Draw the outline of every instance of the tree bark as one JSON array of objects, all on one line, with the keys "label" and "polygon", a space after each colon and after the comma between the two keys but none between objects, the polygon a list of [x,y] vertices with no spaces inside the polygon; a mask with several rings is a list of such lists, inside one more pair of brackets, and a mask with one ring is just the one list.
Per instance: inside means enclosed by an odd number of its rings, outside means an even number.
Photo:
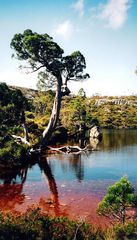
[{"label": "tree bark", "polygon": [[126,215],[125,212],[125,206],[123,206],[122,213],[122,224],[126,223],[125,222]]},{"label": "tree bark", "polygon": [[28,128],[27,127],[25,113],[23,109],[22,114],[22,124],[24,131],[24,138],[28,143],[29,141]]},{"label": "tree bark", "polygon": [[23,123],[24,135],[24,139],[29,142],[28,129],[26,123]]},{"label": "tree bark", "polygon": [[41,143],[41,147],[47,146],[48,143],[56,126],[57,122],[59,118],[60,111],[61,105],[62,94],[61,89],[62,85],[62,81],[61,77],[58,76],[57,81],[57,86],[56,93],[55,97],[52,111],[50,119],[48,125],[44,131],[42,135]]}]

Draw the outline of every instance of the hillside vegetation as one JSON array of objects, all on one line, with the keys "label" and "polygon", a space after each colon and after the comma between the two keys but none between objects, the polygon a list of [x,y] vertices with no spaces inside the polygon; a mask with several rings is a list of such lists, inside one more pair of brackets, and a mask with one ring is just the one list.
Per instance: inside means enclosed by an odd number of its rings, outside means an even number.
[{"label": "hillside vegetation", "polygon": [[117,128],[115,129],[124,128],[136,128],[137,126],[137,96],[136,96],[130,95],[132,96],[126,96],[118,97],[112,96],[114,97],[101,97],[95,96],[89,99],[87,99],[87,104],[89,105],[91,113],[92,113],[92,117],[98,120],[101,127],[104,128]]},{"label": "hillside vegetation", "polygon": [[[59,125],[68,130],[68,134],[74,134],[78,130],[79,126],[84,124],[88,129],[93,122],[97,122],[103,128],[113,128],[117,129],[126,128],[137,128],[137,95],[125,96],[93,96],[89,98],[84,97],[79,95],[77,96],[68,96],[63,98],[62,107]],[[24,95],[32,101],[34,107],[31,112],[27,112],[27,120],[30,125],[37,124],[38,128],[42,130],[48,122],[48,121],[52,108],[54,96],[54,92],[50,91],[46,92],[40,92],[36,90],[28,89],[24,88],[20,88]]]}]

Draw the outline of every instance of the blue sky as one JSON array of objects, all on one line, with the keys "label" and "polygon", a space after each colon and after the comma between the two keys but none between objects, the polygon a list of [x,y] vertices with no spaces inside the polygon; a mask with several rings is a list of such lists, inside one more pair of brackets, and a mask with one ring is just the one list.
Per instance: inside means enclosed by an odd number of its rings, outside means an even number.
[{"label": "blue sky", "polygon": [[76,50],[80,50],[85,56],[87,64],[87,71],[91,77],[89,80],[83,83],[71,83],[70,87],[73,92],[77,92],[82,87],[84,88],[88,96],[97,93],[104,95],[120,95],[137,94],[137,75],[134,74],[137,64],[137,0],[53,0],[4,0],[0,0],[0,82],[6,81],[9,84],[30,87],[36,87],[36,75],[32,74],[27,75],[19,71],[18,66],[22,63],[19,61],[11,58],[12,51],[10,48],[10,42],[14,34],[21,32],[28,28],[40,33],[47,33],[55,38],[53,39],[64,49],[65,54],[69,54]]}]

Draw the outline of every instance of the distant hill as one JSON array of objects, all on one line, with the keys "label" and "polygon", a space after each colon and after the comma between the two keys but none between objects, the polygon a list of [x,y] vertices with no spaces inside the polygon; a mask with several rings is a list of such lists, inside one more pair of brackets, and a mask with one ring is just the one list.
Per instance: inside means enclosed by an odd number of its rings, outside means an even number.
[{"label": "distant hill", "polygon": [[37,96],[38,92],[38,90],[36,90],[28,88],[15,86],[8,86],[12,89],[17,89],[21,90],[21,91],[25,97],[29,99],[33,99]]},{"label": "distant hill", "polygon": [[[95,101],[95,105],[98,106],[109,103],[117,105],[130,105],[137,106],[137,95],[121,96],[106,96],[94,95],[92,96],[87,98],[88,100],[90,99]],[[32,89],[23,87],[13,86],[8,86],[12,89],[20,89],[25,96],[26,97],[29,99],[33,99],[38,93],[40,91]],[[76,96],[72,96],[70,97],[74,97]],[[44,94],[44,91],[43,92]]]}]

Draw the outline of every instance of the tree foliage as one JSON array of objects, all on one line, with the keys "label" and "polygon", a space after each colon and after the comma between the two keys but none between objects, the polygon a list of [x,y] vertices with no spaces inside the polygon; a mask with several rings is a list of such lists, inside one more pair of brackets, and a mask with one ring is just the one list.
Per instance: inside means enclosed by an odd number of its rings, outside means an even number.
[{"label": "tree foliage", "polygon": [[1,125],[0,128],[14,127],[15,126],[23,123],[24,119],[23,114],[24,111],[29,108],[29,104],[27,100],[19,89],[15,89],[15,90],[9,88],[5,83],[1,83],[0,86],[0,121]]},{"label": "tree foliage", "polygon": [[0,86],[0,162],[5,164],[5,166],[8,162],[9,166],[13,160],[19,160],[19,158],[25,154],[25,151],[23,147],[18,145],[12,138],[11,136],[12,134],[21,133],[23,132],[22,124],[24,123],[24,111],[29,108],[29,104],[27,100],[19,89],[15,89],[15,90],[9,88],[5,83],[1,83]]},{"label": "tree foliage", "polygon": [[76,96],[76,97],[65,99],[63,101],[61,113],[61,122],[63,126],[67,129],[69,134],[77,134],[75,133],[82,129],[84,130],[90,127],[91,126],[92,118],[91,114],[89,114],[86,102],[84,98],[80,96]]},{"label": "tree foliage", "polygon": [[134,192],[134,189],[132,185],[128,180],[126,177],[122,177],[121,179],[112,186],[109,187],[106,195],[103,199],[99,204],[97,211],[99,215],[104,215],[113,219],[116,219],[122,222],[123,223],[125,222],[127,215],[127,210],[131,207],[135,207],[137,202],[137,197]]},{"label": "tree foliage", "polygon": [[19,33],[20,34],[15,34],[11,42],[11,48],[14,49],[15,53],[13,56],[20,60],[26,60],[26,61],[28,65],[26,66],[28,70],[36,71],[42,68],[48,73],[50,73],[57,78],[60,74],[65,76],[65,81],[72,80],[79,80],[90,76],[87,74],[83,75],[83,71],[86,67],[86,64],[84,56],[78,51],[75,52],[68,56],[63,56],[64,51],[63,50],[57,43],[52,40],[54,39],[47,34],[39,34],[28,29],[23,32],[23,34]]}]

